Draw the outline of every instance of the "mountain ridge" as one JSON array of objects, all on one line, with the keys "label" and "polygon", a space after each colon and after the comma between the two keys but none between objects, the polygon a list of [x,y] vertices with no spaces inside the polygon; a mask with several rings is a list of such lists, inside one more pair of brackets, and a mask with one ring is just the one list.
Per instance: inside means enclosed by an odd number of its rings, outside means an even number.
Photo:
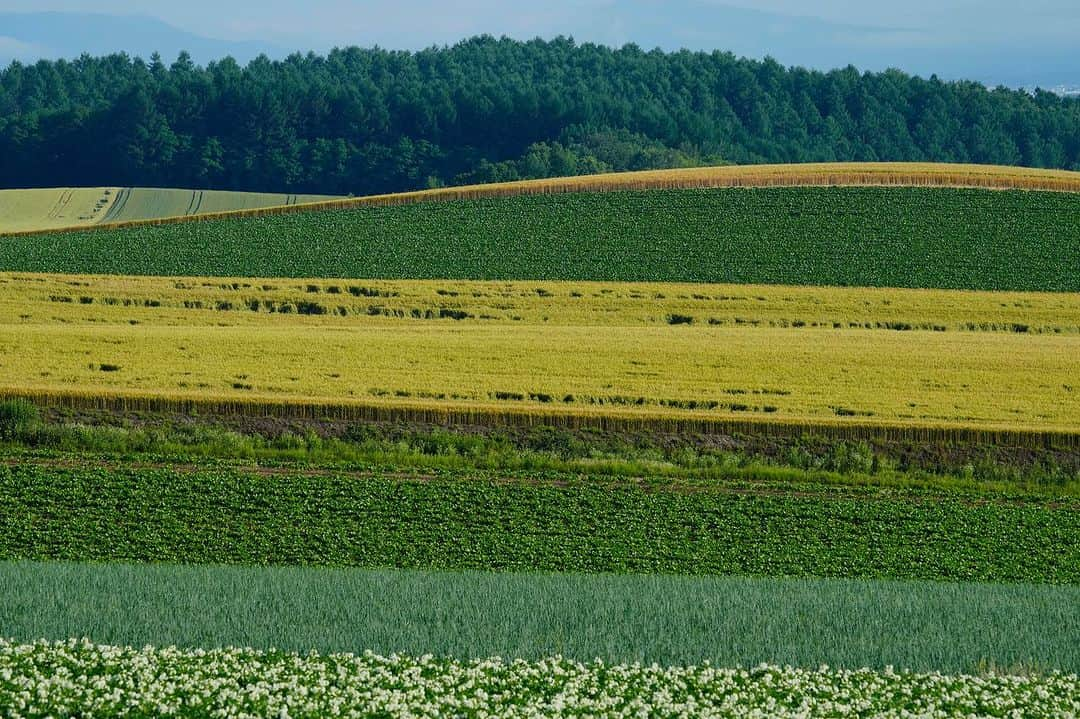
[{"label": "mountain ridge", "polygon": [[185,51],[198,63],[203,64],[230,56],[240,62],[246,62],[262,54],[278,57],[288,53],[273,44],[216,39],[183,30],[161,20],[146,15],[116,15],[101,13],[76,13],[48,11],[30,13],[0,12],[0,68],[14,61],[31,63],[41,59],[74,59],[83,54],[98,56],[122,52],[147,60],[157,51],[167,63]]}]

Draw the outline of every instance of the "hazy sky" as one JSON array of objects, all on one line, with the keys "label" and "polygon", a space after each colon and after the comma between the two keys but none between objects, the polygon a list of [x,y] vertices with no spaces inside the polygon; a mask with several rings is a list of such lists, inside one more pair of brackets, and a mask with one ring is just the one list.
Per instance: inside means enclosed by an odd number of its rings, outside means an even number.
[{"label": "hazy sky", "polygon": [[[198,34],[232,40],[257,39],[287,46],[322,49],[335,45],[381,43],[404,47],[421,47],[449,42],[480,32],[529,37],[536,35],[575,34],[575,27],[608,23],[617,32],[621,0],[545,0],[540,3],[502,0],[193,0],[161,2],[133,0],[0,0],[0,11],[57,10],[108,13],[136,13],[154,16]],[[962,41],[977,33],[983,40],[1010,44],[1043,39],[1058,41],[1073,37],[1080,46],[1080,2],[1073,0],[822,0],[809,2],[802,0],[696,0],[700,5],[719,4],[904,31],[897,41],[935,44]],[[687,17],[687,26],[693,27],[693,17]],[[664,0],[655,0],[658,7],[664,7]]]},{"label": "hazy sky", "polygon": [[[825,70],[850,64],[869,71],[896,67],[911,73],[1022,87],[1080,87],[1080,0],[669,0],[255,0],[17,0],[0,0],[0,13],[46,11],[149,16],[192,35],[171,39],[159,29],[136,28],[135,21],[100,23],[90,32],[82,22],[39,19],[37,29],[19,34],[12,19],[8,34],[0,21],[0,67],[15,58],[25,61],[122,51],[146,57],[156,50],[168,59],[184,48],[203,63],[230,54],[244,62],[263,51],[277,58],[294,51],[323,53],[336,46],[379,46],[392,49],[415,49],[452,43],[481,33],[525,39],[563,35],[613,46],[633,42],[645,48],[723,50],[755,59],[770,55],[783,63]],[[210,37],[229,44],[201,42]]]}]

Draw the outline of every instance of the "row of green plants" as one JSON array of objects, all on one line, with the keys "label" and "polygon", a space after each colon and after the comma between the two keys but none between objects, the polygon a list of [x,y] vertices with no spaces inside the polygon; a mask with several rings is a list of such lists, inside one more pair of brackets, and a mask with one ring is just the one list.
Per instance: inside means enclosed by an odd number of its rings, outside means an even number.
[{"label": "row of green plants", "polygon": [[838,719],[851,716],[896,717],[1071,717],[1080,711],[1080,676],[1055,672],[1044,676],[968,675],[820,668],[809,670],[767,665],[750,668],[720,668],[708,664],[686,667],[570,661],[557,656],[531,662],[495,658],[463,660],[425,656],[359,654],[306,655],[238,649],[195,651],[172,648],[100,646],[84,640],[22,644],[0,640],[0,694],[12,719],[31,719],[61,716],[125,717],[137,716],[212,717],[368,717],[385,719],[452,716],[481,719],[623,717],[734,719],[769,716],[778,719]]},{"label": "row of green plants", "polygon": [[39,559],[254,564],[713,575],[853,577],[1080,584],[1080,513],[1073,502],[975,501],[969,498],[897,491],[853,495],[807,484],[793,490],[766,487],[705,485],[672,487],[571,476],[507,479],[454,473],[405,476],[399,473],[364,475],[210,469],[184,471],[92,463],[74,467],[19,462],[0,466],[0,559]]},{"label": "row of green plants", "polygon": [[1,270],[117,274],[399,278],[530,279],[716,282],[812,285],[919,287],[993,290],[1080,291],[1080,225],[1076,221],[1080,198],[1064,193],[931,188],[801,187],[742,189],[643,191],[524,196],[305,213],[6,239],[0,246]]},{"label": "row of green plants", "polygon": [[923,671],[973,672],[990,669],[1031,672],[1080,671],[1080,642],[1066,628],[1080,625],[1080,586],[848,579],[712,577],[649,575],[111,563],[0,561],[0,635],[25,640],[87,636],[99,643],[117,645],[238,646],[306,652],[373,651],[465,657],[497,656],[534,660],[558,654],[574,659],[685,665],[709,661],[721,666],[752,666],[763,662],[812,668],[825,664],[849,669],[894,667]]},{"label": "row of green plants", "polygon": [[805,436],[790,438],[732,438],[726,443],[709,443],[708,439],[691,435],[672,437],[645,432],[627,433],[587,430],[575,431],[543,425],[520,429],[498,428],[479,433],[452,428],[354,422],[339,428],[315,423],[256,428],[214,423],[215,418],[177,420],[166,416],[120,418],[112,414],[43,416],[36,406],[24,400],[0,401],[0,441],[7,443],[3,455],[41,457],[86,454],[108,457],[141,457],[150,461],[257,463],[266,466],[298,465],[363,470],[376,466],[468,471],[589,473],[674,480],[754,480],[938,490],[967,493],[1080,496],[1080,457],[1068,452],[1021,453],[1018,457],[999,447],[879,444]]}]

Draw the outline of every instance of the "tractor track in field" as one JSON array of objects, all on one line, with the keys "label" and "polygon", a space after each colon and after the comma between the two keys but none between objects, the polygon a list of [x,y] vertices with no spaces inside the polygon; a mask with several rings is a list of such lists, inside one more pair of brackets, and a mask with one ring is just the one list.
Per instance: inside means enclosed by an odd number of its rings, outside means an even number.
[{"label": "tractor track in field", "polygon": [[191,192],[192,194],[188,206],[183,214],[186,216],[192,216],[198,214],[201,208],[205,195],[204,191],[196,190]]},{"label": "tractor track in field", "polygon": [[47,214],[47,219],[59,219],[74,195],[74,189],[68,189],[63,191]]},{"label": "tractor track in field", "polygon": [[[797,499],[887,501],[908,501],[921,504],[938,502],[944,499],[975,507],[996,505],[1023,506],[1035,505],[1048,510],[1080,510],[1080,501],[1065,497],[1044,500],[1012,496],[977,497],[944,491],[925,491],[917,493],[885,487],[852,488],[841,485],[820,485],[825,491],[767,486],[726,485],[718,481],[691,483],[638,476],[617,478],[610,482],[582,479],[578,481],[548,477],[501,475],[491,474],[487,476],[467,476],[463,481],[480,481],[506,486],[548,487],[562,489],[585,486],[592,488],[617,489],[636,489],[647,493],[714,494],[747,497],[772,497]],[[74,458],[0,457],[0,467],[16,467],[25,465],[66,470],[92,469],[126,471],[167,471],[187,475],[218,470],[242,473],[267,478],[305,477],[348,478],[358,480],[382,479],[415,483],[431,483],[447,479],[442,474],[420,471],[386,471],[327,468],[304,466],[227,464],[215,466],[188,462],[146,461],[118,461],[100,458],[78,459]]]},{"label": "tractor track in field", "polygon": [[98,224],[111,222],[116,220],[124,210],[126,205],[132,194],[133,188],[128,187],[119,189],[113,202],[109,209],[101,219]]}]

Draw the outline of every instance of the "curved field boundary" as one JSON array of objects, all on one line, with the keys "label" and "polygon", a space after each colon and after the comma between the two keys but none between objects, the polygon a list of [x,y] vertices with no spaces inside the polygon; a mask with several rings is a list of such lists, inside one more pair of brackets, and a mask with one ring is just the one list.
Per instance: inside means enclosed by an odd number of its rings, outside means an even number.
[{"label": "curved field boundary", "polygon": [[820,163],[771,165],[732,166],[618,173],[488,184],[300,203],[298,196],[290,203],[268,207],[117,222],[108,220],[89,226],[1,233],[7,237],[81,231],[89,229],[107,229],[298,213],[312,211],[400,205],[424,202],[478,199],[524,195],[637,190],[807,186],[891,186],[1037,190],[1080,193],[1080,172],[997,166],[914,163]]},{"label": "curved field boundary", "polygon": [[860,419],[815,420],[721,419],[693,417],[688,412],[646,413],[642,412],[550,410],[524,410],[490,406],[458,405],[447,402],[436,405],[404,401],[381,403],[339,403],[312,401],[220,399],[114,392],[107,394],[21,390],[6,390],[0,394],[1,399],[24,399],[44,408],[123,412],[368,422],[400,422],[444,426],[552,426],[567,429],[597,428],[605,431],[626,432],[643,431],[667,434],[732,435],[791,437],[810,435],[831,439],[924,443],[987,444],[1035,449],[1080,450],[1080,431],[1031,429],[1002,426],[928,425],[877,422]]}]

